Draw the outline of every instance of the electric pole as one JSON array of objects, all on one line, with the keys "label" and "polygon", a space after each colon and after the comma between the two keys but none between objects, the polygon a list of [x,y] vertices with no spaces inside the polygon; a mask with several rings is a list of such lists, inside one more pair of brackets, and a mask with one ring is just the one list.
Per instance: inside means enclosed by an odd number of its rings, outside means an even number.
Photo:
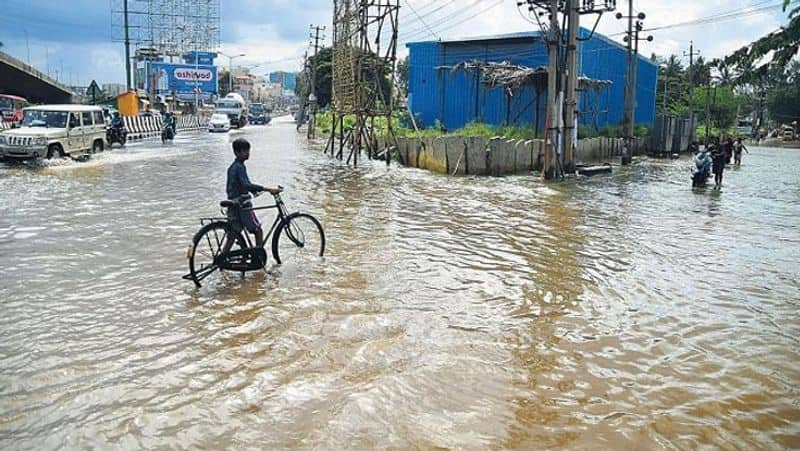
[{"label": "electric pole", "polygon": [[[517,0],[518,8],[527,3],[529,17],[537,17],[530,22],[538,24],[547,40],[549,58],[548,65],[547,113],[542,176],[546,179],[551,179],[563,174],[575,172],[575,150],[577,139],[578,107],[578,45],[580,41],[590,39],[593,31],[587,36],[579,37],[581,15],[596,14],[598,20],[604,12],[615,10],[616,0],[523,0]],[[563,34],[558,17],[559,11],[563,16],[567,32]],[[547,24],[537,18],[545,15],[550,16]]]},{"label": "electric pole", "polygon": [[320,40],[324,40],[324,36],[320,36],[321,32],[325,30],[325,27],[315,26],[311,25],[310,27],[312,32],[309,37],[314,40],[313,45],[314,52],[311,61],[311,90],[308,98],[309,104],[309,116],[310,118],[307,133],[308,138],[314,138],[315,134],[315,116],[317,104],[317,99],[315,93],[316,89],[316,74],[318,61],[317,60],[318,53],[320,46]]},{"label": "electric pole", "polygon": [[126,72],[126,78],[127,90],[130,91],[132,87],[131,78],[131,68],[130,45],[129,33],[128,8],[128,0],[123,0],[124,18],[124,42],[125,50]]},{"label": "electric pole", "polygon": [[693,56],[698,55],[700,55],[700,49],[696,52],[694,51],[693,46],[693,41],[690,40],[690,46],[689,51],[688,53],[684,51],[683,54],[685,56],[689,56],[689,67],[691,68],[693,65]]},{"label": "electric pole", "polygon": [[628,23],[628,29],[624,38],[627,45],[627,65],[625,89],[625,103],[623,120],[624,122],[624,139],[623,154],[621,158],[621,165],[628,165],[631,161],[631,150],[634,137],[634,132],[636,101],[636,94],[638,70],[638,41],[643,40],[652,41],[653,37],[640,38],[639,33],[643,28],[642,20],[644,20],[646,16],[642,11],[633,16],[633,0],[629,0],[628,3],[629,8],[627,17],[621,13],[617,13],[616,19],[627,19]]},{"label": "electric pole", "polygon": [[565,145],[564,150],[564,173],[575,173],[575,168],[574,148],[577,141],[577,79],[578,75],[577,54],[577,36],[580,24],[580,19],[578,7],[578,0],[567,0],[566,4],[568,25],[567,62],[566,98],[564,107],[565,131],[564,141]]},{"label": "electric pole", "polygon": [[556,165],[557,161],[559,134],[557,109],[557,89],[558,75],[557,71],[559,51],[559,43],[560,39],[558,15],[558,0],[551,0],[549,5],[550,23],[550,35],[548,39],[548,82],[546,123],[547,121],[545,148],[543,163],[543,177],[547,180],[555,178],[557,174]]}]

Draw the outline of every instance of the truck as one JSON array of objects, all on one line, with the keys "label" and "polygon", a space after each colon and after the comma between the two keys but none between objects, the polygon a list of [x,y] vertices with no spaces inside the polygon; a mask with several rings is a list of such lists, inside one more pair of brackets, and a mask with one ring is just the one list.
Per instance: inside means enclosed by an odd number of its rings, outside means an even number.
[{"label": "truck", "polygon": [[251,124],[260,124],[265,125],[269,123],[271,119],[267,106],[261,103],[251,103],[248,107],[249,113],[248,122]]},{"label": "truck", "polygon": [[231,126],[241,128],[247,123],[248,115],[248,111],[246,103],[243,97],[237,93],[229,93],[224,98],[218,99],[215,105],[214,113],[224,114],[229,118]]}]

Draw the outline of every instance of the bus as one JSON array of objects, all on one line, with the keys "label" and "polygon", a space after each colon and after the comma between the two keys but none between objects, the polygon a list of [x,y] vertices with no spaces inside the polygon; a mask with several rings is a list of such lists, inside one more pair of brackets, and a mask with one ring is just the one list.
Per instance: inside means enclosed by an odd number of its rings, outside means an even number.
[{"label": "bus", "polygon": [[25,98],[17,96],[5,94],[0,94],[0,114],[2,121],[7,122],[17,123],[21,121],[23,116],[22,108],[28,104],[27,100]]}]

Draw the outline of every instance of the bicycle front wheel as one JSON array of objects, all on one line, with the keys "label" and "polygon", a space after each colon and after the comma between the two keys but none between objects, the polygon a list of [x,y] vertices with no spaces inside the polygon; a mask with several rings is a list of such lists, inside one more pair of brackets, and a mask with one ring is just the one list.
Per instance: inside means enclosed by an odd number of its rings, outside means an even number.
[{"label": "bicycle front wheel", "polygon": [[285,218],[277,228],[272,241],[272,254],[278,264],[289,262],[300,262],[323,256],[325,247],[325,237],[323,229],[319,221],[311,215],[303,213],[293,213]]},{"label": "bicycle front wheel", "polygon": [[201,228],[193,238],[192,247],[189,253],[189,267],[191,278],[199,288],[201,281],[219,269],[219,258],[222,253],[246,248],[247,244],[242,234],[236,232],[225,222],[220,221],[208,224]]}]

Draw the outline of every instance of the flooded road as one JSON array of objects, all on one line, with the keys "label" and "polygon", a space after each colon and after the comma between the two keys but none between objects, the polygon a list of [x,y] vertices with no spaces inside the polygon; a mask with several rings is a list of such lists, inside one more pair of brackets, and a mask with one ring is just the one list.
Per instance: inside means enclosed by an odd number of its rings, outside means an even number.
[{"label": "flooded road", "polygon": [[[752,147],[741,168],[726,171],[724,190],[691,190],[687,160],[642,160],[609,176],[543,185],[536,177],[455,178],[377,163],[353,169],[309,148],[290,122],[278,120],[270,126],[252,126],[228,135],[181,133],[172,146],[148,141],[101,154],[86,163],[61,163],[38,166],[0,166],[0,303],[0,449],[182,448],[237,449],[311,448],[328,449],[410,448],[733,449],[800,448],[800,152]],[[253,182],[284,186],[287,206],[314,214],[324,225],[328,241],[325,259],[310,265],[218,279],[199,290],[180,278],[187,270],[186,249],[203,216],[214,215],[224,193],[225,171],[232,159],[230,140],[244,135],[255,145],[248,166]]]}]

